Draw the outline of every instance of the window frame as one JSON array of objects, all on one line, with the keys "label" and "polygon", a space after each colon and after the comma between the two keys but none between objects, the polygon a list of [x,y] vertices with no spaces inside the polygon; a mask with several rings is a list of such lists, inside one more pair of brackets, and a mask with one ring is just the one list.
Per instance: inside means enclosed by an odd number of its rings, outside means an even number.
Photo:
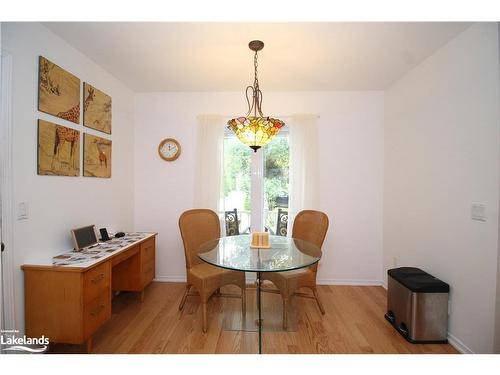
[{"label": "window frame", "polygon": [[[264,209],[264,151],[262,147],[256,152],[251,152],[251,166],[250,171],[251,175],[250,182],[250,231],[256,232],[257,231],[264,231],[265,224]],[[229,137],[233,137],[237,139],[236,135],[226,126],[224,133],[224,140]],[[274,138],[280,137],[289,136],[289,129],[285,128],[286,129],[281,129],[279,133]],[[223,157],[225,152],[223,147]],[[224,211],[228,209],[225,206]],[[223,169],[223,175],[225,172]]]}]

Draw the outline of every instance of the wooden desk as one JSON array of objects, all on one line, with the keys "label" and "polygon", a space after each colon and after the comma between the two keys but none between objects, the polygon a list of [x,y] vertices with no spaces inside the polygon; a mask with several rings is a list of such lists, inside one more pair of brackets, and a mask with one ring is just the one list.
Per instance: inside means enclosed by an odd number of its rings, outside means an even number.
[{"label": "wooden desk", "polygon": [[63,266],[56,266],[49,264],[25,264],[21,267],[24,272],[25,298],[25,325],[26,335],[30,337],[47,336],[51,343],[86,344],[87,352],[91,351],[93,334],[111,317],[111,299],[114,291],[124,291],[141,292],[141,303],[144,297],[144,289],[155,277],[155,241],[156,233],[152,233],[141,239],[125,246],[102,258],[79,265]]}]

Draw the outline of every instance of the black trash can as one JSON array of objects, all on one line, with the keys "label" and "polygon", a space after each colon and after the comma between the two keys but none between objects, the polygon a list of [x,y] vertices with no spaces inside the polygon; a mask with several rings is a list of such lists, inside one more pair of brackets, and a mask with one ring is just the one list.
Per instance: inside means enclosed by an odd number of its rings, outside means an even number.
[{"label": "black trash can", "polygon": [[402,267],[388,270],[387,312],[384,317],[411,343],[447,343],[448,308],[449,288],[448,284],[417,268],[409,267]]}]

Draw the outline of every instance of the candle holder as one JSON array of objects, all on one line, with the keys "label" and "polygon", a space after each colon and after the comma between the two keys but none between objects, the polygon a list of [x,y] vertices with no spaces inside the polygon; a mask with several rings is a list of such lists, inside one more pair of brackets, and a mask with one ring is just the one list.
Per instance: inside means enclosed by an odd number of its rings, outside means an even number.
[{"label": "candle holder", "polygon": [[255,232],[251,234],[251,241],[250,248],[267,249],[271,248],[271,246],[269,238],[269,233],[267,232]]}]

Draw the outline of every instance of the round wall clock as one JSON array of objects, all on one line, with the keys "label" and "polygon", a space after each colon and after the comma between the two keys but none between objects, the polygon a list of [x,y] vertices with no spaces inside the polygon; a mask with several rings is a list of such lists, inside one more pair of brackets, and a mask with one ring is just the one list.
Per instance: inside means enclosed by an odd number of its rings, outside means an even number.
[{"label": "round wall clock", "polygon": [[176,160],[179,156],[181,152],[181,147],[178,141],[172,138],[168,138],[161,141],[158,147],[158,152],[161,158],[167,161],[172,161]]}]

